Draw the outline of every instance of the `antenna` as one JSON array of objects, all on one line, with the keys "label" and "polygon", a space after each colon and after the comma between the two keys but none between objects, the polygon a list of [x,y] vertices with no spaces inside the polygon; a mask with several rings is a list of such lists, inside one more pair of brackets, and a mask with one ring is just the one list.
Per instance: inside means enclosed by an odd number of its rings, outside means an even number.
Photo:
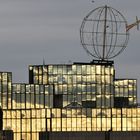
[{"label": "antenna", "polygon": [[45,60],[43,56],[43,67],[45,64]]}]

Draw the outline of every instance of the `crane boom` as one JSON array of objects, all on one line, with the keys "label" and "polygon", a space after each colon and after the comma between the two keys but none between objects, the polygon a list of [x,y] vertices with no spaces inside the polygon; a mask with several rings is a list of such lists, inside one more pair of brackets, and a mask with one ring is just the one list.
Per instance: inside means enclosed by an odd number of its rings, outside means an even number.
[{"label": "crane boom", "polygon": [[132,24],[128,25],[126,25],[126,31],[128,31],[132,28],[136,26],[137,26],[138,31],[139,30],[139,26],[140,20],[139,21],[136,15],[136,22]]}]

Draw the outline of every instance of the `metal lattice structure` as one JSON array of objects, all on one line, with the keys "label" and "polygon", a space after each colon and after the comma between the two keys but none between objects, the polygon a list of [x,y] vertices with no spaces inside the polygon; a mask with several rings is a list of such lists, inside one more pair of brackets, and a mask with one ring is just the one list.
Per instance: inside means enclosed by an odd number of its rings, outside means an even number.
[{"label": "metal lattice structure", "polygon": [[80,30],[80,35],[81,43],[86,52],[97,59],[106,60],[113,58],[118,55],[126,48],[128,41],[129,37],[129,33],[127,29],[126,30],[127,22],[122,14],[117,10],[113,8],[106,6],[102,6],[104,7],[100,7],[93,10],[85,17],[82,23]]}]

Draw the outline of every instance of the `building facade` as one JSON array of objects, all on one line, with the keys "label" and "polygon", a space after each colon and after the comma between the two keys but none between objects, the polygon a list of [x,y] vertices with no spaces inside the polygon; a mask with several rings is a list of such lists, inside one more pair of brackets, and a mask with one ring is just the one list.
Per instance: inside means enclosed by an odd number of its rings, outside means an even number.
[{"label": "building facade", "polygon": [[137,107],[137,79],[119,79],[115,78],[115,72],[114,65],[113,61],[94,61],[90,63],[76,63],[65,65],[67,64],[47,65],[29,65],[29,83],[12,83],[12,73],[6,72],[0,72],[0,103],[3,110],[3,130],[13,130],[14,134],[14,140],[39,140],[39,132],[43,131],[52,132],[82,132],[103,131],[140,131],[140,108]]}]

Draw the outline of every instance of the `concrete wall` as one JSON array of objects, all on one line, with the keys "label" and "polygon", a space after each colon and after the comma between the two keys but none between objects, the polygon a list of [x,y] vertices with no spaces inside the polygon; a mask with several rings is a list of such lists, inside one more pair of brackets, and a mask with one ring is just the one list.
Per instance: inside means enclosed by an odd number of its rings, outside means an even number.
[{"label": "concrete wall", "polygon": [[3,130],[1,131],[0,132],[0,140],[14,140],[13,137],[13,131],[11,130]]},{"label": "concrete wall", "polygon": [[91,132],[48,132],[50,133],[45,132],[41,132],[39,135],[39,140],[93,140],[94,137],[95,139],[96,140],[104,140],[104,137],[105,133],[103,132],[93,132],[95,133]]},{"label": "concrete wall", "polygon": [[126,131],[128,132],[124,132],[120,131],[122,132],[40,132],[39,135],[39,140],[139,140],[140,138],[140,132],[136,131],[137,132],[132,132]]}]

